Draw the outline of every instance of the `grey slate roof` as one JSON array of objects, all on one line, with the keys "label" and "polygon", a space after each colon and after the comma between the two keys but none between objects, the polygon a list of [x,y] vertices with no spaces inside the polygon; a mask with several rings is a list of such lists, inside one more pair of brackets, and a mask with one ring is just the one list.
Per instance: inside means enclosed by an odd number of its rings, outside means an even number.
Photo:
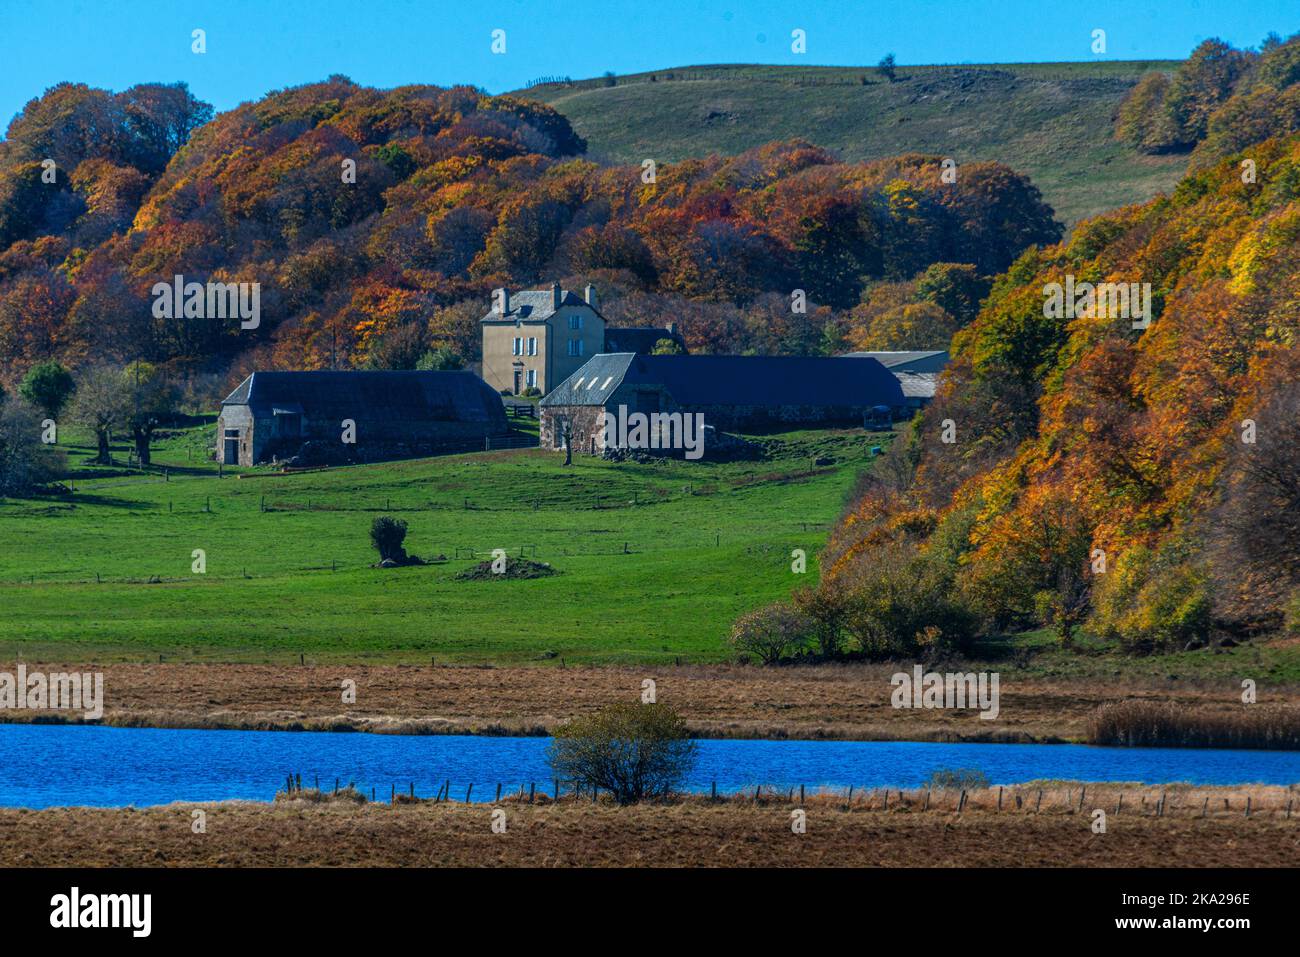
[{"label": "grey slate roof", "polygon": [[891,370],[898,380],[905,396],[909,398],[932,399],[935,394],[939,373],[916,373]]},{"label": "grey slate roof", "polygon": [[[509,310],[503,314],[491,310],[482,316],[479,322],[492,321],[544,321],[556,312],[553,291],[549,288],[543,290],[523,290],[509,293]],[[562,290],[561,305],[577,305],[590,307],[580,295],[570,290]]]},{"label": "grey slate roof", "polygon": [[869,407],[876,405],[901,406],[906,403],[898,379],[873,358],[860,358],[849,361],[842,357],[729,356],[700,355],[662,356],[623,353],[596,355],[540,401],[542,406],[603,405],[620,385],[663,385],[681,407],[734,406],[772,407],[782,405]]},{"label": "grey slate roof", "polygon": [[926,350],[922,351],[870,351],[845,353],[841,358],[873,358],[894,372],[932,373],[941,371],[948,363],[950,354],[945,350]]},{"label": "grey slate roof", "polygon": [[253,372],[221,404],[250,406],[256,414],[271,414],[274,410],[299,411],[309,418],[353,418],[375,416],[484,423],[502,432],[508,431],[500,396],[475,374],[463,371],[317,371],[283,372]]}]

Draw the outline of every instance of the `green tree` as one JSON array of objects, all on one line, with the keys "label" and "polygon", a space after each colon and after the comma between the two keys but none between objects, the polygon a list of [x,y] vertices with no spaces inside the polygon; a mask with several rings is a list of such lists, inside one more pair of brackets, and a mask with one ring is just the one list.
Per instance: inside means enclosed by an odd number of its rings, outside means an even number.
[{"label": "green tree", "polygon": [[100,464],[112,464],[110,445],[114,428],[124,427],[129,419],[131,395],[121,370],[105,366],[83,372],[69,410],[73,419],[94,432],[98,449],[95,461]]},{"label": "green tree", "polygon": [[556,776],[589,788],[600,788],[610,792],[621,806],[668,796],[685,782],[698,760],[698,747],[691,737],[682,717],[667,704],[620,703],[610,706],[595,714],[577,718],[558,728],[548,751],[548,760]]},{"label": "green tree", "polygon": [[729,642],[737,653],[755,656],[765,665],[777,664],[781,659],[806,649],[816,629],[816,622],[801,611],[781,601],[742,615],[735,623],[729,637]]},{"label": "green tree", "polygon": [[137,459],[141,466],[148,467],[151,463],[151,445],[153,436],[158,427],[178,413],[179,393],[175,385],[153,365],[138,360],[123,371],[128,399],[127,408],[127,422],[131,430]]},{"label": "green tree", "polygon": [[41,431],[38,412],[27,402],[12,400],[0,405],[0,495],[18,495],[26,493],[55,479],[65,465],[62,453],[41,441]]},{"label": "green tree", "polygon": [[59,362],[51,360],[34,365],[29,369],[20,386],[19,390],[21,395],[52,418],[57,419],[67,404],[76,388],[72,374]]},{"label": "green tree", "polygon": [[379,516],[372,521],[370,536],[372,545],[379,553],[381,561],[404,562],[407,557],[403,544],[407,533],[408,525],[406,521],[386,516]]},{"label": "green tree", "polygon": [[443,344],[425,353],[417,362],[416,369],[424,371],[451,371],[464,369],[464,359],[453,349],[448,345]]}]

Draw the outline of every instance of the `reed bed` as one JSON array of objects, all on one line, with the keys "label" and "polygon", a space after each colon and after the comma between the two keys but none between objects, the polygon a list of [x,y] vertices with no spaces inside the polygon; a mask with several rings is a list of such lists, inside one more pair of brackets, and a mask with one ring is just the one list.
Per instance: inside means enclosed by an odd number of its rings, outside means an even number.
[{"label": "reed bed", "polygon": [[1101,705],[1089,720],[1087,741],[1095,745],[1300,750],[1300,709],[1265,705],[1243,705],[1232,711],[1206,711],[1189,709],[1171,703],[1131,700]]}]

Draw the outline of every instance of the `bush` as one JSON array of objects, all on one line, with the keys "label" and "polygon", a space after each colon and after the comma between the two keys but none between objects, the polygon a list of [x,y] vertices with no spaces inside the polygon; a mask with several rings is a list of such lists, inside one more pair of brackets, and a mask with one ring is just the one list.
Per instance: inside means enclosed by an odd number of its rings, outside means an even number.
[{"label": "bush", "polygon": [[734,624],[728,641],[738,653],[756,656],[765,665],[775,664],[785,657],[805,649],[816,631],[816,622],[809,616],[787,604],[778,602],[741,616]]},{"label": "bush", "polygon": [[20,399],[8,399],[0,408],[0,495],[21,495],[32,491],[55,480],[66,465],[63,453],[42,442],[39,414],[28,403]]},{"label": "bush", "polygon": [[855,637],[864,656],[877,659],[911,655],[924,651],[931,654],[943,654],[965,650],[975,637],[978,619],[954,594],[955,586],[952,572],[947,563],[933,556],[920,553],[909,544],[891,544],[877,550],[869,563],[863,563],[855,569],[855,578],[847,584],[851,594],[850,608],[846,617],[846,629]]},{"label": "bush", "polygon": [[990,783],[985,773],[978,769],[972,768],[941,768],[933,771],[927,780],[926,787],[933,789],[969,790],[988,788]]},{"label": "bush", "polygon": [[405,562],[407,558],[403,543],[409,526],[406,521],[382,515],[373,520],[370,531],[371,544],[379,553],[381,561],[389,560],[400,563]]},{"label": "bush", "polygon": [[557,777],[575,782],[584,787],[606,789],[621,806],[670,795],[691,773],[698,758],[698,745],[690,738],[683,719],[672,707],[662,704],[621,703],[611,706],[593,715],[577,718],[558,728],[548,751],[548,761]]}]

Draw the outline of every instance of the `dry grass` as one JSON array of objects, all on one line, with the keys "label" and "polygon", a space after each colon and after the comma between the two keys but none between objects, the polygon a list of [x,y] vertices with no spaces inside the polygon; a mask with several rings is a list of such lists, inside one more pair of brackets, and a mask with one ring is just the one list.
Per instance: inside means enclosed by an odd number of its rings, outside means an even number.
[{"label": "dry grass", "polygon": [[[109,665],[28,662],[29,670],[102,670],[105,675],[105,722],[113,725],[268,730],[351,730],[394,733],[546,734],[564,720],[640,695],[643,678],[656,680],[659,699],[680,708],[693,732],[706,737],[1015,742],[1087,740],[1092,714],[1103,704],[1131,697],[1206,714],[1228,714],[1242,710],[1236,690],[1224,684],[1128,679],[1056,680],[1002,674],[1000,715],[997,721],[981,721],[975,711],[893,709],[890,704],[892,665],[836,665],[770,669],[732,665],[668,667],[481,667],[179,664]],[[341,703],[341,681],[356,681],[356,704]],[[1293,699],[1298,689],[1277,685],[1268,694]],[[31,720],[33,712],[6,711],[3,720]]]},{"label": "dry grass", "polygon": [[[512,797],[497,805],[506,813],[506,833],[492,833],[492,807],[425,800],[377,804],[288,798],[274,803],[179,804],[142,810],[62,808],[38,811],[0,810],[0,866],[883,866],[1294,866],[1300,859],[1300,813],[1288,814],[1300,795],[1286,788],[1149,788],[1117,784],[1086,786],[1055,782],[1029,785],[1001,790],[994,788],[971,792],[882,791],[808,794],[800,805],[770,792],[717,801],[701,797],[623,808],[580,800],[529,804]],[[791,813],[798,807],[806,811],[807,833],[791,833]],[[1093,810],[1107,811],[1107,833],[1092,833]],[[192,833],[192,811],[205,810],[206,833]]]},{"label": "dry grass", "polygon": [[1300,709],[1259,705],[1240,706],[1228,713],[1189,710],[1168,702],[1129,700],[1103,705],[1093,716],[1088,727],[1088,740],[1093,744],[1108,745],[1292,750],[1300,749]]}]

